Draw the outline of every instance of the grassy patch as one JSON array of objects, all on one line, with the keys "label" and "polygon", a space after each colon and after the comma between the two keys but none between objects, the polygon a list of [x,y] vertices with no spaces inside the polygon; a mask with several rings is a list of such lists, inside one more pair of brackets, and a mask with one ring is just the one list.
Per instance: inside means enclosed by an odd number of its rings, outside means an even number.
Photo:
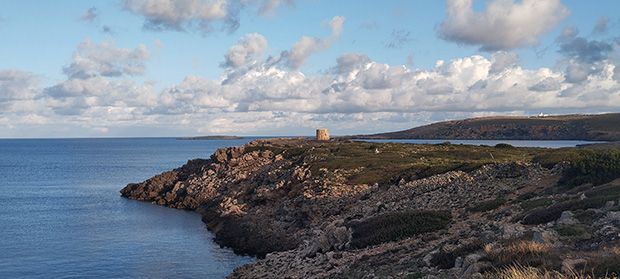
[{"label": "grassy patch", "polygon": [[423,233],[431,232],[446,228],[451,220],[451,216],[450,212],[444,211],[411,211],[407,212],[397,212],[383,215],[363,221],[349,223],[348,227],[352,228],[353,232],[353,237],[351,244],[351,248],[361,248],[382,243],[400,240],[412,236]]},{"label": "grassy patch", "polygon": [[552,251],[549,245],[541,244],[529,241],[521,241],[502,248],[492,248],[489,246],[485,246],[485,251],[490,261],[497,267],[505,267],[517,265],[536,267],[547,269],[555,269],[561,265],[561,260],[558,254]]},{"label": "grassy patch", "polygon": [[455,170],[469,171],[474,170],[486,164],[522,161],[528,161],[547,149],[535,148],[499,148],[487,146],[455,145],[449,143],[429,144],[383,143],[348,141],[325,142],[307,141],[291,141],[280,142],[276,141],[261,145],[247,146],[245,152],[264,150],[270,150],[275,154],[292,161],[294,165],[307,167],[313,175],[321,175],[321,168],[328,171],[341,170],[347,174],[345,178],[348,184],[371,184],[378,183],[382,185],[396,183],[402,180],[409,181]]},{"label": "grassy patch", "polygon": [[600,253],[599,256],[589,260],[589,266],[595,276],[607,276],[617,278],[620,276],[620,248],[616,247],[605,253]]}]

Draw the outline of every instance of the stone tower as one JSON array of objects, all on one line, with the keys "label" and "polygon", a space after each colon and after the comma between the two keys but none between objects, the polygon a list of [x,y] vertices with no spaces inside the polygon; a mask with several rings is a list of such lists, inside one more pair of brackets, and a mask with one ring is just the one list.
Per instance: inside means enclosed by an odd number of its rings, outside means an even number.
[{"label": "stone tower", "polygon": [[329,140],[329,133],[328,129],[317,129],[316,132],[316,139],[319,140]]}]

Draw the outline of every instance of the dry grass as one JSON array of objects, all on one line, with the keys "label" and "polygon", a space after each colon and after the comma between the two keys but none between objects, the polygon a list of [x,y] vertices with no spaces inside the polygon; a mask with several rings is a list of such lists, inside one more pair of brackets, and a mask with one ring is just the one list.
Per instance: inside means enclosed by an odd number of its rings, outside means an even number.
[{"label": "dry grass", "polygon": [[528,266],[516,265],[512,265],[492,273],[485,274],[484,278],[487,279],[619,279],[618,277],[602,276],[600,277],[580,274],[573,271],[569,272],[569,274],[563,274],[556,271],[550,271],[542,269],[532,267]]},{"label": "dry grass", "polygon": [[485,246],[485,251],[488,257],[495,266],[500,267],[505,267],[517,265],[523,266],[536,267],[547,269],[555,269],[561,266],[561,260],[559,256],[551,250],[549,245],[542,244],[529,241],[520,241],[503,248],[494,248],[490,246]]},{"label": "dry grass", "polygon": [[575,278],[573,277],[568,277],[555,271],[551,272],[547,271],[542,271],[537,268],[527,266],[515,265],[510,266],[493,273],[488,274],[484,277],[488,279],[494,278],[492,279],[562,279]]},{"label": "dry grass", "polygon": [[562,261],[557,253],[552,250],[550,246],[529,241],[520,241],[503,248],[495,248],[487,245],[484,249],[489,259],[498,268],[496,271],[486,274],[484,278],[517,279],[524,279],[528,278],[539,279],[620,279],[619,275],[620,257],[620,248],[614,248],[597,253],[595,257],[588,257],[586,265],[582,270],[569,270],[564,273],[559,272]]}]

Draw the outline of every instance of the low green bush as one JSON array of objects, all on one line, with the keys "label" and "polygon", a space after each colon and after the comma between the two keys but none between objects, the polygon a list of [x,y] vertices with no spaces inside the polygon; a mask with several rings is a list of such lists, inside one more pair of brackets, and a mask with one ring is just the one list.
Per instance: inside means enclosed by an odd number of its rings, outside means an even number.
[{"label": "low green bush", "polygon": [[545,208],[538,208],[526,214],[522,221],[523,224],[530,225],[542,224],[556,220],[561,217],[562,211],[569,211],[586,210],[590,208],[600,208],[604,206],[608,200],[614,200],[616,196],[604,196],[602,197],[597,197],[582,199],[584,200],[579,199],[569,200],[564,202],[560,202]]},{"label": "low green bush", "polygon": [[447,227],[451,221],[451,213],[447,211],[410,211],[406,212],[398,212],[382,215],[359,222],[350,222],[347,226],[353,230],[351,245],[352,248],[361,248],[382,243],[400,240],[412,236],[423,233],[431,232],[443,229]]},{"label": "low green bush", "polygon": [[620,177],[620,150],[605,150],[607,151],[593,153],[578,161],[572,163],[570,167],[564,171],[560,184],[570,187],[573,187],[585,184],[601,185],[612,181],[615,179]]},{"label": "low green bush", "polygon": [[516,200],[519,202],[529,200],[537,196],[538,195],[534,192],[526,192],[526,193],[519,195]]},{"label": "low green bush", "polygon": [[552,200],[548,198],[537,198],[539,199],[534,199],[525,201],[520,204],[521,208],[527,211],[537,208],[550,205],[552,202]]},{"label": "low green bush", "polygon": [[560,236],[571,237],[576,237],[584,235],[586,232],[585,228],[582,226],[578,226],[573,225],[569,226],[563,226],[555,227],[554,229]]},{"label": "low green bush", "polygon": [[503,143],[499,143],[494,146],[495,148],[506,149],[514,149],[515,147],[509,144]]},{"label": "low green bush", "polygon": [[469,211],[474,212],[485,212],[493,210],[498,208],[506,203],[506,199],[499,198],[497,199],[491,200],[480,203],[471,208],[469,208]]}]

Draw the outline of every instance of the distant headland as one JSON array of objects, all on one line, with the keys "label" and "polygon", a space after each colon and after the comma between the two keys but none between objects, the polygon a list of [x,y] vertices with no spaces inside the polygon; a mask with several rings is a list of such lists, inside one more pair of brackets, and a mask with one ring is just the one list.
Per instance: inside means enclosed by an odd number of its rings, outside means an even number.
[{"label": "distant headland", "polygon": [[216,135],[214,136],[203,136],[191,137],[187,137],[177,138],[180,140],[230,140],[243,139],[243,137],[233,136],[220,135]]},{"label": "distant headland", "polygon": [[402,131],[363,135],[346,136],[340,138],[353,139],[449,139],[472,140],[574,140],[597,141],[620,141],[620,114],[616,113],[588,115],[568,115],[552,116],[543,114],[532,117],[522,117],[500,116],[448,121],[435,123]]}]

